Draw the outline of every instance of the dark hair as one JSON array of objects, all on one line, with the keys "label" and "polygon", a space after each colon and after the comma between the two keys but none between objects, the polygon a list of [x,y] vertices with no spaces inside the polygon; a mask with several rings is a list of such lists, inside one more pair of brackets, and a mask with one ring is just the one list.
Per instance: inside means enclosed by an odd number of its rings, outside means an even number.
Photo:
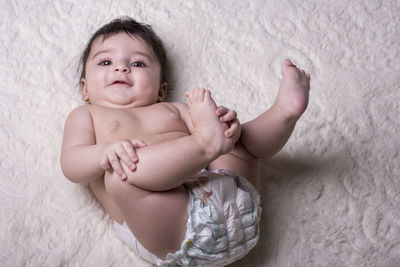
[{"label": "dark hair", "polygon": [[119,18],[114,20],[109,23],[104,25],[100,28],[93,34],[83,52],[80,61],[81,69],[81,79],[85,77],[86,73],[86,62],[90,53],[92,44],[95,39],[100,36],[103,36],[103,41],[112,36],[121,32],[125,32],[126,34],[139,37],[143,39],[153,50],[161,66],[161,74],[160,81],[165,83],[166,79],[166,67],[167,63],[166,54],[163,44],[161,40],[156,34],[150,25],[140,23],[131,18],[126,16],[126,17]]}]

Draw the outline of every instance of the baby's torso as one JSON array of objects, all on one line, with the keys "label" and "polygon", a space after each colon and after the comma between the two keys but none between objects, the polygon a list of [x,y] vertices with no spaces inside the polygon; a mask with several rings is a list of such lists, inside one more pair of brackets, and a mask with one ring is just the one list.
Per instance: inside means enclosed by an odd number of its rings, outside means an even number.
[{"label": "baby's torso", "polygon": [[188,130],[185,123],[182,119],[178,110],[170,103],[160,103],[150,106],[131,109],[114,109],[97,106],[92,106],[91,111],[96,139],[96,143],[102,143],[111,142],[124,139],[140,139],[149,145],[181,137],[189,134]]},{"label": "baby's torso", "polygon": [[[172,103],[160,103],[151,106],[131,109],[114,109],[91,105],[90,112],[92,116],[96,142],[97,144],[111,142],[124,139],[126,140],[139,139],[143,141],[146,145],[150,145],[178,138],[189,134],[187,127],[178,110]],[[117,221],[122,222],[122,216],[118,208],[111,199],[105,187],[103,176],[92,180],[89,185],[93,193],[112,218]]]}]

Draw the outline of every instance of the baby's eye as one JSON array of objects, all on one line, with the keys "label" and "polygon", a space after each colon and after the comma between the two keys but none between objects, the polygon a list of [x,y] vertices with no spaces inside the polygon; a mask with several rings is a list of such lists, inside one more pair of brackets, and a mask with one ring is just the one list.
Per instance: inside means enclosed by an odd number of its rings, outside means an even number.
[{"label": "baby's eye", "polygon": [[102,60],[98,65],[104,66],[111,65],[111,61],[109,60]]},{"label": "baby's eye", "polygon": [[146,67],[146,64],[144,62],[138,61],[136,61],[130,64],[134,67],[138,67],[143,68],[141,67]]}]

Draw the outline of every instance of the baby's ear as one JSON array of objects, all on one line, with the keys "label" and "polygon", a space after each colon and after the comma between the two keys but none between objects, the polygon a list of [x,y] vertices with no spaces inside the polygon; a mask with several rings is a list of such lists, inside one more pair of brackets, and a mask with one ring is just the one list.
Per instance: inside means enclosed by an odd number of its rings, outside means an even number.
[{"label": "baby's ear", "polygon": [[165,101],[166,97],[167,89],[167,84],[168,83],[165,82],[161,83],[158,94],[158,102],[162,102]]},{"label": "baby's ear", "polygon": [[86,82],[84,78],[81,78],[80,84],[82,89],[83,99],[83,101],[88,103],[90,101],[89,98],[87,87],[87,86]]},{"label": "baby's ear", "polygon": [[83,95],[87,95],[88,91],[87,92],[87,87],[85,78],[81,78],[80,83],[80,87],[81,85]]}]

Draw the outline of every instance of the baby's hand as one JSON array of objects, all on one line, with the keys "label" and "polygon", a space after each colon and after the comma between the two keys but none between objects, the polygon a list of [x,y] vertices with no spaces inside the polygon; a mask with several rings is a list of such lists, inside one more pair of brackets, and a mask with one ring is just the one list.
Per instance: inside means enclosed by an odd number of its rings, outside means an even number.
[{"label": "baby's hand", "polygon": [[107,171],[114,171],[120,176],[122,180],[126,180],[127,178],[126,174],[123,170],[121,163],[122,162],[132,171],[136,171],[136,163],[138,162],[138,158],[136,154],[136,148],[140,148],[146,146],[144,142],[140,140],[121,140],[106,144],[105,145],[100,154],[100,158],[99,159],[101,168]]},{"label": "baby's hand", "polygon": [[221,121],[227,123],[229,127],[230,128],[224,132],[226,133],[224,133],[226,137],[231,137],[235,139],[236,139],[240,136],[241,132],[241,126],[239,121],[237,117],[237,113],[233,110],[231,110],[225,107],[221,106],[222,107],[218,107],[216,111],[216,115],[220,118]]}]

